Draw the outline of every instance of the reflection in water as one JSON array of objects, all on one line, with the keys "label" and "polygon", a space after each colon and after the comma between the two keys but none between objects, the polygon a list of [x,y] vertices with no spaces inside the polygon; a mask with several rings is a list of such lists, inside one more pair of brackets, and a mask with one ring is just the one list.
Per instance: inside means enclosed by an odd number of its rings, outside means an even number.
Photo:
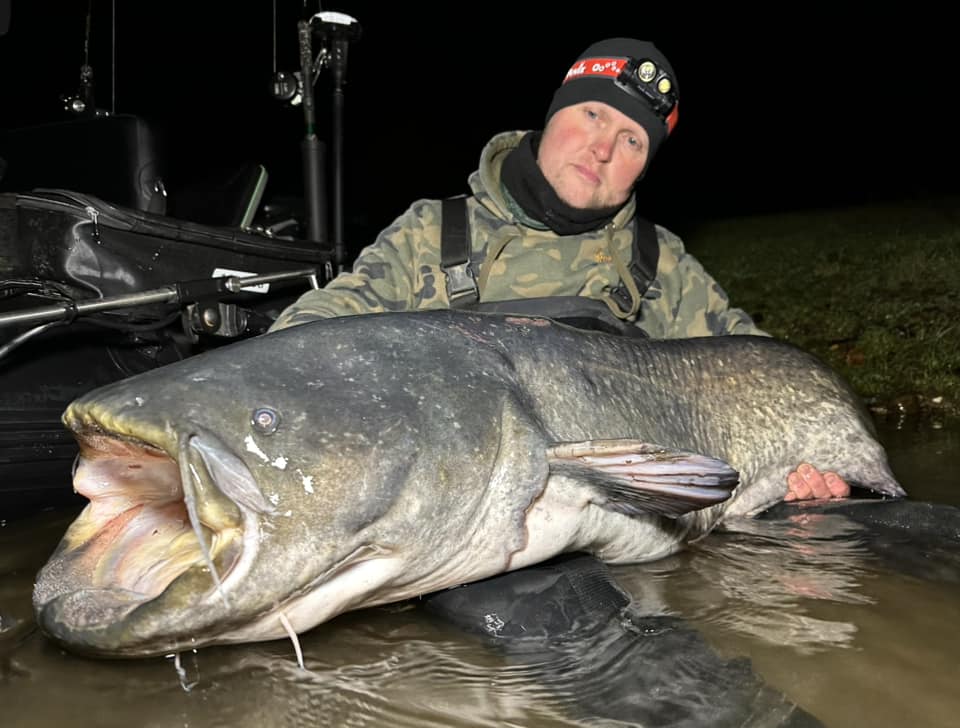
[{"label": "reflection in water", "polygon": [[788,521],[752,521],[737,524],[743,531],[710,538],[685,555],[687,566],[675,574],[681,584],[698,584],[691,594],[693,614],[720,627],[777,645],[790,646],[804,654],[851,643],[857,627],[847,622],[827,621],[811,616],[804,607],[807,600],[824,600],[850,604],[869,603],[873,601],[860,590],[864,564],[870,556],[856,539],[858,528],[842,518],[815,515]]},{"label": "reflection in water", "polygon": [[[4,725],[189,726],[549,726],[604,725],[584,717],[580,707],[628,673],[639,674],[636,645],[623,637],[584,642],[574,651],[559,650],[521,663],[438,621],[410,604],[345,615],[300,637],[307,669],[299,669],[289,641],[208,649],[180,655],[179,672],[173,658],[123,661],[90,660],[64,653],[34,630],[29,602],[33,578],[75,513],[51,513],[0,527],[0,699]],[[956,541],[929,545],[921,532],[879,530],[840,513],[797,512],[785,519],[749,521],[708,537],[685,553],[653,564],[615,568],[614,574],[644,614],[676,615],[687,628],[695,628],[723,657],[723,670],[737,664],[745,681],[759,674],[768,686],[810,711],[828,726],[953,726],[960,707],[956,689],[956,656],[960,651],[960,566]],[[912,497],[960,505],[960,431],[885,432],[894,468]],[[671,646],[681,670],[693,644],[688,640]],[[748,725],[778,725],[777,715],[760,713]],[[710,725],[710,700],[704,700],[704,725]],[[670,725],[668,717],[660,714],[652,725]],[[704,695],[686,695],[688,705]]]}]

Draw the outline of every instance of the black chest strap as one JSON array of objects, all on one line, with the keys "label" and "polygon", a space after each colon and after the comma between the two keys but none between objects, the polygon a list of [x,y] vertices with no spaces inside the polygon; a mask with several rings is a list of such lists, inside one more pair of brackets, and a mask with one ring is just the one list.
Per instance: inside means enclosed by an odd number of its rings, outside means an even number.
[{"label": "black chest strap", "polygon": [[[471,265],[471,236],[467,210],[467,197],[463,195],[442,200],[441,215],[441,267],[445,275],[450,308],[468,308],[479,301],[479,289]],[[627,266],[641,296],[645,293],[655,278],[659,259],[659,242],[655,226],[651,222],[634,215],[631,263]],[[609,292],[624,311],[631,309],[631,296],[625,284],[621,283]]]},{"label": "black chest strap", "polygon": [[[633,219],[633,233],[631,261],[627,267],[637,287],[640,297],[644,295],[656,277],[659,259],[660,249],[659,241],[655,225],[645,219],[635,215]],[[611,297],[616,300],[622,311],[630,311],[632,302],[632,297],[625,283],[621,281],[618,285],[610,290]]]},{"label": "black chest strap", "polygon": [[441,219],[441,267],[445,275],[448,300],[451,308],[465,308],[479,301],[479,289],[471,265],[471,238],[467,213],[466,196],[459,196],[442,200]]}]

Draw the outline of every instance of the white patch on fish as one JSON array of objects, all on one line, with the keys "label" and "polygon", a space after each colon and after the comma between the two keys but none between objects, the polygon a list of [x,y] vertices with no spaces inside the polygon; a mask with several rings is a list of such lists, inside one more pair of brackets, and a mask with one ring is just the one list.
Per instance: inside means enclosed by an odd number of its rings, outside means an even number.
[{"label": "white patch on fish", "polygon": [[275,467],[281,470],[285,469],[288,462],[286,458],[282,456],[278,456],[271,464]]},{"label": "white patch on fish", "polygon": [[269,462],[269,458],[258,446],[251,435],[247,435],[245,439],[246,450],[254,454],[260,458],[265,462]]},{"label": "white patch on fish", "polygon": [[304,475],[303,472],[298,469],[297,473],[298,472],[301,476],[304,489],[308,494],[314,494],[313,481],[314,479],[312,475]]}]

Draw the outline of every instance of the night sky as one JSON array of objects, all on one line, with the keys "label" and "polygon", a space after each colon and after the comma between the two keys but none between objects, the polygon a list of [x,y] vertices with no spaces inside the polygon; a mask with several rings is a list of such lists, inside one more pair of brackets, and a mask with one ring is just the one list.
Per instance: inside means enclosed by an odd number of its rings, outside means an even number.
[{"label": "night sky", "polygon": [[[356,250],[417,198],[460,194],[485,142],[499,130],[542,127],[544,110],[568,66],[593,41],[620,34],[651,40],[667,54],[679,75],[680,123],[640,187],[641,210],[652,219],[679,230],[699,219],[960,192],[956,102],[958,63],[947,17],[912,2],[886,12],[869,7],[830,9],[831,4],[769,4],[768,11],[692,10],[690,3],[591,3],[577,4],[498,2],[441,4],[344,2],[321,4],[358,19],[363,36],[350,46],[345,95],[346,230],[350,248]],[[207,170],[247,160],[265,163],[272,176],[266,196],[300,194],[299,144],[304,132],[302,112],[272,99],[268,88],[274,68],[273,1],[144,3],[117,0],[116,89],[111,89],[111,2],[94,0],[90,58],[95,74],[98,107],[140,115],[156,125],[168,147],[172,185]],[[12,0],[11,30],[0,40],[1,128],[65,119],[59,97],[78,88],[87,1]],[[296,22],[305,3],[278,0],[276,68],[297,70]],[[328,139],[332,107],[329,71],[324,71],[316,88],[319,135]]]}]

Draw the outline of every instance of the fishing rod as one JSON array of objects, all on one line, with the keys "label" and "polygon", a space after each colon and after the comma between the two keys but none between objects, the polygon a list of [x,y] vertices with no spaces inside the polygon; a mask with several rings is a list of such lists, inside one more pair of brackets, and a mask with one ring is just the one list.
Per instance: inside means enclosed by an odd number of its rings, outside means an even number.
[{"label": "fishing rod", "polygon": [[[327,223],[325,165],[325,147],[316,134],[316,107],[314,87],[322,68],[330,68],[333,84],[332,123],[332,168],[331,177],[333,197],[332,231],[334,260],[338,273],[343,271],[345,262],[343,178],[344,97],[349,44],[360,37],[361,29],[357,19],[337,11],[321,11],[309,18],[298,22],[298,42],[300,70],[292,74],[276,70],[276,2],[274,2],[274,59],[273,94],[276,99],[303,106],[305,134],[301,146],[307,218],[308,238],[321,244],[328,241]],[[313,46],[315,38],[320,45],[315,56]]]},{"label": "fishing rod", "polygon": [[71,95],[62,95],[61,99],[65,111],[79,117],[96,117],[112,115],[116,113],[115,101],[116,93],[116,0],[111,0],[111,107],[109,111],[104,109],[97,108],[94,96],[94,70],[90,60],[90,47],[93,22],[93,0],[89,0],[85,17],[85,27],[83,49],[83,60],[80,70],[80,84],[77,91]]}]

